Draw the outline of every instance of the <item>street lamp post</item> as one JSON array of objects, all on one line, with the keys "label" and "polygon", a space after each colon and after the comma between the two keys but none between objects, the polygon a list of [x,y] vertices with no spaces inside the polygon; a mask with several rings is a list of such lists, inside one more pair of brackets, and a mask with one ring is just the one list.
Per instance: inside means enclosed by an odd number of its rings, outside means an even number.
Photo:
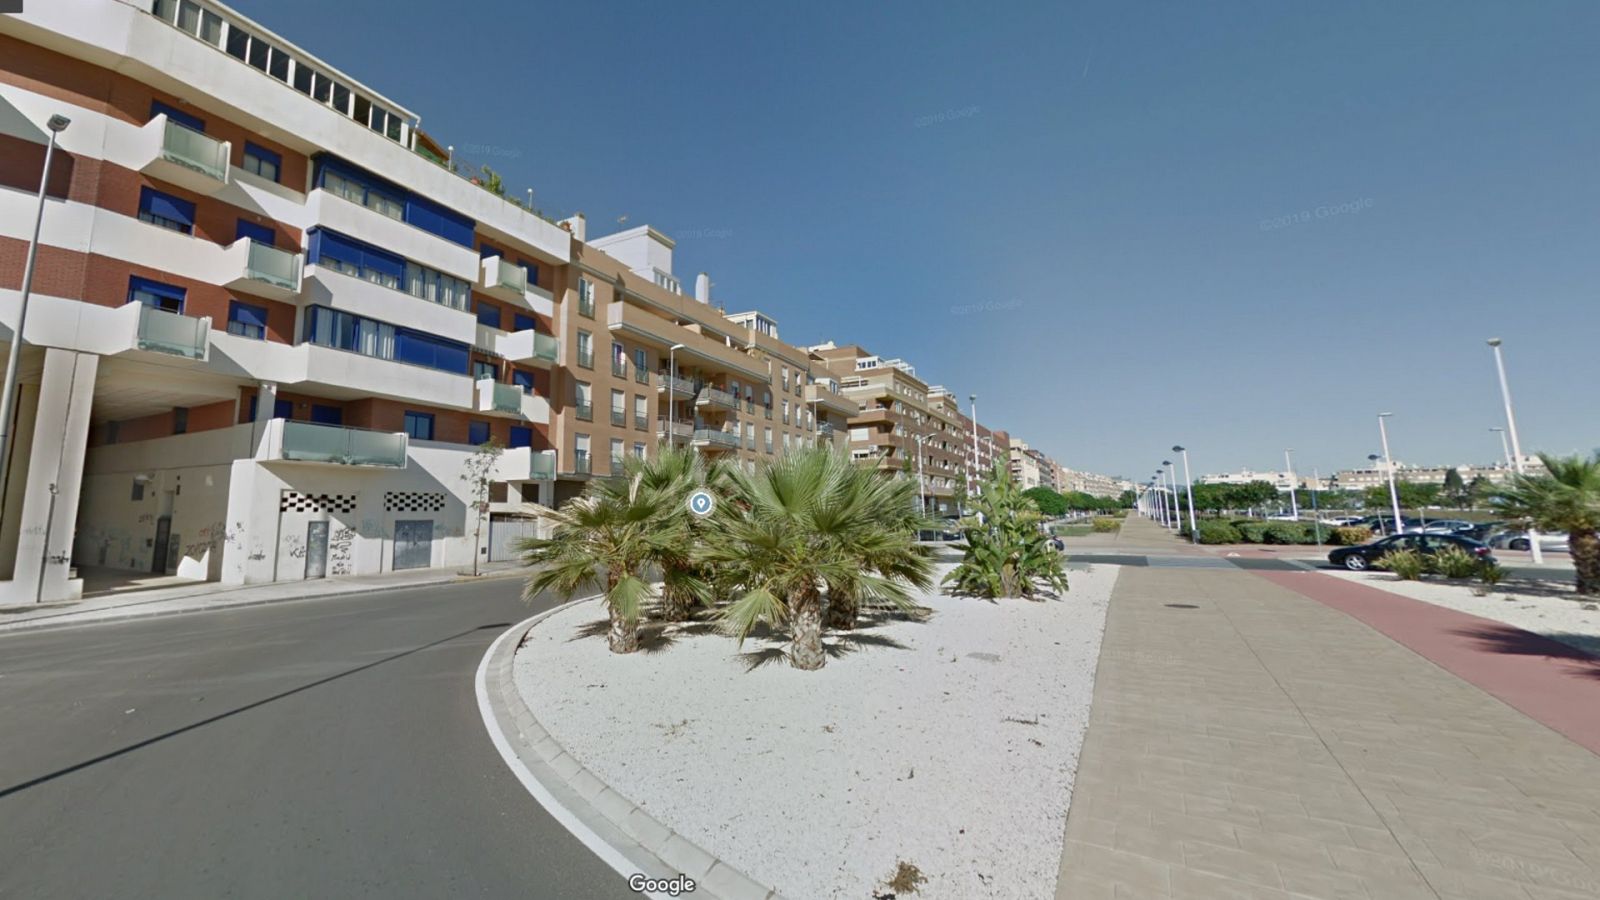
[{"label": "street lamp post", "polygon": [[1152,484],[1160,484],[1156,489],[1156,512],[1160,522],[1164,528],[1170,527],[1165,496],[1166,492],[1166,483],[1164,470],[1159,470],[1155,475],[1155,480]]},{"label": "street lamp post", "polygon": [[1286,448],[1284,452],[1285,456],[1286,466],[1290,489],[1291,503],[1291,512],[1297,522],[1298,520],[1298,510],[1295,479],[1291,456],[1292,448]]},{"label": "street lamp post", "polygon": [[923,445],[926,435],[916,434],[914,439],[918,449],[917,458],[917,470],[919,505],[919,514],[926,515],[927,511],[925,492],[925,485],[923,473]]},{"label": "street lamp post", "polygon": [[1198,534],[1192,490],[1192,479],[1186,447],[1176,445],[1172,448],[1174,453],[1181,453],[1185,470],[1185,485],[1187,497],[1189,520],[1191,531],[1191,542],[1198,544]]},{"label": "street lamp post", "polygon": [[1378,415],[1378,421],[1380,428],[1380,435],[1394,519],[1395,534],[1403,533],[1403,523],[1398,496],[1393,462],[1387,437],[1386,424],[1385,420],[1394,414],[1385,412]]},{"label": "street lamp post", "polygon": [[20,296],[19,312],[9,349],[3,389],[0,399],[0,496],[4,496],[9,460],[13,405],[33,276],[35,269],[52,161],[58,134],[66,129],[71,122],[67,117],[57,114],[51,116],[47,123],[49,133],[43,165],[34,225],[26,257]]},{"label": "street lamp post", "polygon": [[1319,470],[1314,467],[1310,490],[1311,494],[1314,531],[1317,546],[1321,546],[1322,540],[1320,529],[1320,513],[1318,503],[1318,484],[1320,480]]},{"label": "street lamp post", "polygon": [[1175,467],[1174,463],[1170,460],[1165,460],[1162,465],[1166,468],[1167,476],[1170,486],[1171,507],[1168,526],[1175,532],[1180,529],[1181,512],[1178,500]]},{"label": "street lamp post", "polygon": [[667,435],[669,446],[675,446],[675,432],[676,418],[675,399],[676,385],[678,378],[675,363],[675,350],[686,348],[684,343],[677,343],[669,346],[669,394]]},{"label": "street lamp post", "polygon": [[1514,464],[1512,460],[1512,455],[1509,443],[1506,436],[1506,428],[1496,426],[1489,429],[1492,432],[1498,432],[1501,440],[1504,460],[1508,469],[1514,469]]},{"label": "street lamp post", "polygon": [[[1486,341],[1494,353],[1505,410],[1511,447],[1513,467],[1516,474],[1520,476],[1526,473],[1516,425],[1513,406],[1501,348],[1502,340],[1497,337]],[[1532,561],[1536,564],[1542,564],[1543,558],[1538,532],[1530,526],[1528,532]]]},{"label": "street lamp post", "polygon": [[973,469],[975,478],[979,471],[980,458],[979,453],[978,430],[978,418],[976,412],[976,394],[970,394],[969,399],[971,411],[972,425],[973,453]]}]

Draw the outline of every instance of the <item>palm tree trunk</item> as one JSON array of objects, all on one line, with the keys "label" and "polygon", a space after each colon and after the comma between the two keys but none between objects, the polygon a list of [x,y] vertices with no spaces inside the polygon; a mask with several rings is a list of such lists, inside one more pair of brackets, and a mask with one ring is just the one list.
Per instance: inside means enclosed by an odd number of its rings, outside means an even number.
[{"label": "palm tree trunk", "polygon": [[1600,593],[1600,535],[1593,531],[1573,530],[1569,533],[1569,548],[1576,571],[1577,585],[1577,592],[1581,594],[1593,594]]},{"label": "palm tree trunk", "polygon": [[[638,621],[626,619],[608,601],[607,606],[609,618],[608,645],[611,652],[621,654],[636,652],[639,648]],[[613,591],[621,578],[621,572],[615,569],[609,569],[607,573],[607,594]]]},{"label": "palm tree trunk", "polygon": [[859,610],[859,602],[853,593],[847,590],[830,588],[829,593],[825,624],[827,628],[838,630],[852,630],[857,622]]},{"label": "palm tree trunk", "polygon": [[792,630],[793,639],[790,656],[791,665],[795,668],[805,670],[819,670],[825,665],[825,656],[821,640],[822,626],[822,608],[820,595],[816,588],[810,587],[799,592],[791,599],[790,606],[793,619]]}]

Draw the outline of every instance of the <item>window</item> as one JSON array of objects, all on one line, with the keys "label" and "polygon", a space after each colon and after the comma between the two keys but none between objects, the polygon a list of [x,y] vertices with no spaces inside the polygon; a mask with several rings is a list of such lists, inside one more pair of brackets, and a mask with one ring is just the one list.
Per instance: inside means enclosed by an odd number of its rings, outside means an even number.
[{"label": "window", "polygon": [[769,425],[764,428],[764,448],[765,452],[770,454],[773,450],[772,429]]},{"label": "window", "polygon": [[788,391],[790,382],[789,375],[789,370],[787,366],[783,366],[781,369],[781,381],[783,390]]},{"label": "window", "polygon": [[263,307],[232,300],[229,307],[229,315],[227,329],[228,333],[263,341],[266,337],[268,310]]},{"label": "window", "polygon": [[342,407],[322,404],[311,404],[311,422],[329,425],[342,425],[343,411]]},{"label": "window", "polygon": [[589,451],[590,439],[587,434],[577,434],[574,441],[575,445],[574,452],[574,472],[584,474],[590,471]]},{"label": "window", "polygon": [[495,380],[496,376],[495,367],[493,363],[482,360],[473,360],[472,365],[472,378],[476,381],[488,379],[489,380]]},{"label": "window", "polygon": [[781,422],[786,425],[789,424],[789,402],[786,398],[781,401]]},{"label": "window", "polygon": [[626,395],[623,391],[612,389],[611,394],[611,424],[616,427],[625,427],[627,416]]},{"label": "window", "polygon": [[314,185],[336,195],[465,247],[473,247],[474,221],[425,199],[353,165],[333,157],[321,156],[316,161]]},{"label": "window", "polygon": [[648,428],[648,411],[647,398],[642,395],[634,395],[634,424],[636,429],[645,430]]},{"label": "window", "polygon": [[513,449],[527,447],[531,447],[533,430],[526,426],[511,426],[509,432],[508,447]]},{"label": "window", "polygon": [[225,49],[227,53],[241,60],[246,59],[250,35],[235,25],[230,25]]},{"label": "window", "polygon": [[406,262],[399,257],[344,235],[324,229],[315,229],[309,233],[308,263],[324,267],[386,287],[399,289],[406,274]]},{"label": "window", "polygon": [[487,443],[490,439],[490,426],[488,422],[482,421],[470,421],[468,428],[468,443],[475,446]]},{"label": "window", "polygon": [[152,100],[150,114],[151,119],[164,114],[170,122],[181,125],[194,131],[204,133],[205,127],[204,120],[194,115],[162,102]]},{"label": "window", "polygon": [[460,374],[469,373],[469,349],[466,345],[429,334],[410,330],[318,306],[310,306],[308,310],[304,340],[311,343]]},{"label": "window", "polygon": [[478,300],[476,312],[477,320],[479,324],[498,329],[501,324],[501,309],[497,306]]},{"label": "window", "polygon": [[409,411],[404,412],[404,430],[412,439],[421,440],[432,440],[434,431],[434,414]]},{"label": "window", "polygon": [[633,445],[633,455],[637,458],[642,460],[646,458],[646,445],[641,442],[635,442]]},{"label": "window", "polygon": [[192,235],[195,215],[195,204],[144,186],[141,190],[138,215],[139,220],[164,228]]},{"label": "window", "polygon": [[612,474],[620,474],[624,468],[624,442],[620,439],[613,438],[610,442],[610,465]]},{"label": "window", "polygon": [[612,356],[612,372],[614,376],[621,378],[626,377],[627,363],[627,355],[623,344],[614,341]]},{"label": "window", "polygon": [[522,370],[513,370],[512,375],[512,383],[522,388],[524,394],[533,394],[536,390],[536,382],[534,373]]},{"label": "window", "polygon": [[408,261],[405,267],[406,291],[413,296],[454,309],[466,310],[470,295],[470,283]]},{"label": "window", "polygon": [[392,191],[380,186],[363,181],[353,173],[324,165],[320,168],[316,186],[342,198],[366,207],[398,221],[404,221],[403,194],[396,189]]},{"label": "window", "polygon": [[643,349],[636,349],[633,354],[634,364],[634,373],[635,381],[644,384],[649,384],[649,372],[650,368],[647,351]]},{"label": "window", "polygon": [[595,313],[593,284],[585,278],[580,277],[578,284],[578,311],[580,315],[593,318]]},{"label": "window", "polygon": [[244,152],[242,169],[274,182],[278,181],[281,168],[281,156],[273,151],[268,150],[250,142],[246,142]]},{"label": "window", "polygon": [[536,320],[531,316],[519,313],[513,313],[513,331],[527,331],[536,330]]},{"label": "window", "polygon": [[158,309],[181,314],[186,294],[186,289],[134,276],[130,277],[128,303],[138,303]]},{"label": "window", "polygon": [[577,331],[577,365],[583,368],[593,368],[593,341],[592,336],[589,332]]},{"label": "window", "polygon": [[579,420],[592,421],[591,385],[583,382],[575,382],[575,415]]},{"label": "window", "polygon": [[527,283],[532,286],[538,286],[539,268],[537,264],[526,260],[519,260],[521,267],[525,270],[527,278]]},{"label": "window", "polygon": [[[136,479],[132,482],[131,501],[136,502],[141,502],[144,497],[144,483]],[[115,437],[113,433],[116,429],[108,429],[108,443],[116,443]],[[119,423],[113,422],[109,424],[114,426]]]},{"label": "window", "polygon": [[188,429],[188,416],[189,410],[185,407],[175,407],[173,410],[173,435],[185,434]]},{"label": "window", "polygon": [[236,228],[235,239],[250,239],[272,247],[275,243],[275,231],[272,227],[259,224],[241,218],[236,221]]}]

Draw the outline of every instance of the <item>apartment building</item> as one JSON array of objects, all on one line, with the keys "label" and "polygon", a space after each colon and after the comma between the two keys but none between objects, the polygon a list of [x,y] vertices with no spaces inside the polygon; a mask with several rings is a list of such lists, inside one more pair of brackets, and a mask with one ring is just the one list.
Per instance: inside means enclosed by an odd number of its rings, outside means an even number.
[{"label": "apartment building", "polygon": [[1123,492],[1134,488],[1133,483],[1121,478],[1065,468],[1059,470],[1058,478],[1063,493],[1073,491],[1098,497],[1113,498],[1121,496]]},{"label": "apartment building", "polygon": [[505,448],[492,473],[488,557],[526,529],[526,514],[578,492],[587,478],[614,473],[625,455],[647,455],[661,438],[746,462],[819,440],[843,442],[844,403],[815,376],[808,352],[778,342],[773,320],[755,312],[736,322],[709,305],[709,280],[697,297],[685,296],[671,270],[671,240],[648,226],[588,241],[582,215],[558,224],[454,171],[444,147],[420,129],[418,115],[226,6],[202,0],[55,0],[0,19],[0,337],[16,340],[23,269],[52,116],[71,120],[58,136],[26,326],[0,533],[0,601],[73,599],[82,591],[74,569],[89,566],[243,583],[470,564],[479,517],[462,466],[488,441]]},{"label": "apartment building", "polygon": [[[1514,469],[1502,462],[1485,465],[1433,466],[1408,465],[1399,461],[1394,461],[1396,482],[1442,485],[1452,467],[1467,485],[1481,477],[1493,484],[1507,483],[1515,473]],[[1328,489],[1363,490],[1374,487],[1386,487],[1388,483],[1387,469],[1380,462],[1374,466],[1341,470],[1330,477],[1327,482]],[[1548,472],[1538,457],[1523,457],[1524,470],[1531,475],[1542,475]]]}]

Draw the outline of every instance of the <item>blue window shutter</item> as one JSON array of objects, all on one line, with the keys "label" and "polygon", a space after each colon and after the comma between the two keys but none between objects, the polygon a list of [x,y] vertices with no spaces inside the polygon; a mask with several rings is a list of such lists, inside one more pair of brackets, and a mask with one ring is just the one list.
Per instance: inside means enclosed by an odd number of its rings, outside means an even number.
[{"label": "blue window shutter", "polygon": [[140,197],[140,211],[154,214],[167,219],[179,221],[192,229],[195,216],[195,204],[143,186]]},{"label": "blue window shutter", "polygon": [[268,313],[266,308],[234,300],[230,304],[229,317],[231,321],[259,327],[265,331]]},{"label": "blue window shutter", "polygon": [[468,443],[474,445],[480,445],[488,442],[490,438],[490,428],[489,423],[478,421],[469,421]]},{"label": "blue window shutter", "polygon": [[474,220],[456,213],[417,195],[406,193],[404,203],[404,218],[407,223],[468,248],[473,247]]},{"label": "blue window shutter", "polygon": [[292,418],[293,408],[292,402],[288,400],[277,399],[274,405],[274,418],[288,419]]},{"label": "blue window shutter", "polygon": [[136,291],[176,300],[181,307],[186,295],[186,289],[135,276],[131,276],[129,280],[129,293],[128,302],[136,302],[133,295]]},{"label": "blue window shutter", "polygon": [[524,426],[511,426],[509,432],[509,439],[508,444],[509,448],[531,447],[532,439],[532,429]]},{"label": "blue window shutter", "polygon": [[518,313],[514,315],[514,331],[536,330],[536,321],[533,317]]},{"label": "blue window shutter", "polygon": [[533,373],[520,370],[514,370],[512,374],[512,383],[523,388],[525,393],[530,393],[534,392],[536,385]]},{"label": "blue window shutter", "polygon": [[525,270],[527,277],[527,281],[529,285],[538,286],[538,268],[537,264],[524,260],[519,260],[521,267]]},{"label": "blue window shutter", "polygon": [[502,319],[502,310],[497,306],[479,301],[476,312],[477,320],[480,324],[497,329],[501,327]]},{"label": "blue window shutter", "polygon": [[281,171],[282,166],[281,155],[251,142],[245,142],[245,153],[272,163],[274,167]]},{"label": "blue window shutter", "polygon": [[337,425],[342,425],[342,407],[319,404],[313,404],[311,410],[311,421],[322,424]]},{"label": "blue window shutter", "polygon": [[363,248],[362,255],[363,269],[382,272],[390,275],[403,285],[405,280],[405,263],[404,259],[373,247],[368,246]]},{"label": "blue window shutter", "polygon": [[150,118],[152,119],[159,115],[165,114],[169,120],[201,133],[205,132],[205,124],[203,119],[180,110],[162,102],[152,100]]},{"label": "blue window shutter", "polygon": [[275,243],[275,229],[239,218],[236,225],[236,239],[249,238],[270,246]]}]

